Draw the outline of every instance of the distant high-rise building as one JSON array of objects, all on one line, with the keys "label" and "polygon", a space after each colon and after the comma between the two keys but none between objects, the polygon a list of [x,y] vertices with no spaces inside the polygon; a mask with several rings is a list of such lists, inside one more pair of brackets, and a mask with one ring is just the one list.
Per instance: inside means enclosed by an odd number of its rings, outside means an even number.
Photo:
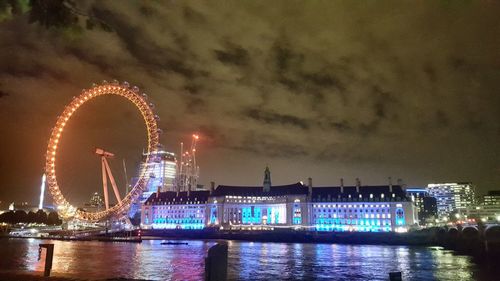
[{"label": "distant high-rise building", "polygon": [[[177,163],[174,153],[161,150],[162,151],[156,151],[149,154],[143,154],[143,160],[140,165],[139,172],[146,168],[145,173],[149,178],[146,188],[142,196],[141,202],[145,200],[153,193],[160,189],[161,192],[170,191],[174,191],[174,180],[176,176],[176,169]],[[132,179],[132,187],[137,182],[138,178],[136,177]],[[148,155],[152,160],[147,163],[145,161]]]},{"label": "distant high-rise building", "polygon": [[427,189],[426,189],[430,196],[435,197],[437,201],[437,209],[439,217],[449,217],[451,213],[456,212],[460,213],[465,212],[466,209],[471,206],[475,204],[475,188],[473,184],[469,182],[470,183],[434,183],[428,184]]},{"label": "distant high-rise building", "polygon": [[[154,193],[160,190],[160,192],[175,191],[174,181],[176,177],[177,161],[174,153],[161,150],[149,153],[151,154],[143,153],[143,160],[140,164],[138,175],[146,168],[145,174],[149,179],[145,189],[141,196],[132,204],[129,213],[129,217],[134,217],[138,211],[139,213],[141,204]],[[139,178],[137,177],[132,177],[131,186],[134,186],[137,182]],[[145,161],[149,155],[150,161]]]},{"label": "distant high-rise building", "polygon": [[495,190],[493,191],[489,191],[487,195],[483,195],[482,202],[476,205],[467,208],[467,216],[470,218],[480,219],[483,221],[500,221],[500,190]]},{"label": "distant high-rise building", "polygon": [[488,194],[484,195],[483,197],[483,201],[484,205],[500,205],[500,190],[492,190],[494,191],[489,191]]},{"label": "distant high-rise building", "polygon": [[437,199],[434,197],[427,196],[422,199],[422,202],[423,208],[420,214],[418,215],[422,217],[423,221],[428,221],[432,219],[436,219],[438,215],[437,208]]},{"label": "distant high-rise building", "polygon": [[90,199],[87,203],[84,204],[83,208],[87,211],[95,212],[96,211],[102,211],[104,206],[104,201],[102,196],[97,192],[93,193]]},{"label": "distant high-rise building", "polygon": [[420,223],[425,223],[426,220],[436,218],[437,214],[437,208],[436,199],[430,196],[426,189],[420,188],[407,188],[406,190],[407,196],[411,198],[415,205],[418,214],[418,218]]},{"label": "distant high-rise building", "polygon": [[101,195],[97,192],[95,192],[92,196],[90,200],[89,201],[89,206],[95,207],[99,207],[103,206],[104,203]]}]

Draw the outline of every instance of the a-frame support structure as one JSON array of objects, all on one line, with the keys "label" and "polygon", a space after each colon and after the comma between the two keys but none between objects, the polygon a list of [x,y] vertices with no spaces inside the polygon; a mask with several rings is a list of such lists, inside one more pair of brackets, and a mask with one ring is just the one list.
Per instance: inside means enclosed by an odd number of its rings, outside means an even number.
[{"label": "a-frame support structure", "polygon": [[121,198],[114,178],[112,174],[111,170],[107,161],[107,158],[111,158],[114,157],[114,154],[103,150],[104,149],[97,148],[96,149],[95,153],[101,157],[102,170],[103,190],[106,210],[110,209],[109,208],[109,198],[107,185],[108,185],[107,179],[109,178],[111,184],[117,201],[118,203],[121,202]]}]

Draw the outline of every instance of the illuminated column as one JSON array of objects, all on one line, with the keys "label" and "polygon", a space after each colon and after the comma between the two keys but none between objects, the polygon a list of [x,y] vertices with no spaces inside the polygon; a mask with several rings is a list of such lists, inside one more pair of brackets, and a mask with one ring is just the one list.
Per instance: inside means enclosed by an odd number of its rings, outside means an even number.
[{"label": "illuminated column", "polygon": [[44,173],[42,177],[41,191],[39,199],[39,205],[38,209],[43,209],[44,196],[45,190],[46,175]]}]

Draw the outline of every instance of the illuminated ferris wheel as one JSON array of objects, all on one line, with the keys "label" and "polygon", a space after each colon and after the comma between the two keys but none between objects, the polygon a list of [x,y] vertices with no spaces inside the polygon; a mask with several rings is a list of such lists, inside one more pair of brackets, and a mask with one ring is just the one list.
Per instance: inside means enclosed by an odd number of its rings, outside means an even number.
[{"label": "illuminated ferris wheel", "polygon": [[128,194],[122,199],[117,196],[118,201],[117,204],[111,207],[107,206],[105,210],[96,212],[88,212],[76,208],[69,203],[62,194],[57,181],[56,170],[57,148],[65,126],[73,114],[80,106],[96,97],[106,95],[116,95],[124,98],[133,103],[140,112],[144,120],[147,130],[147,154],[146,163],[153,161],[148,156],[159,148],[159,135],[161,131],[158,127],[157,122],[160,118],[153,111],[153,104],[148,103],[146,94],[141,94],[138,87],[130,87],[126,81],[121,84],[117,81],[109,82],[103,81],[102,85],[95,85],[90,89],[86,90],[84,89],[80,95],[74,98],[70,104],[66,106],[63,112],[58,118],[55,126],[52,131],[48,145],[46,156],[45,172],[47,180],[47,185],[57,207],[59,214],[64,218],[74,218],[89,221],[98,221],[113,217],[121,217],[127,212],[131,204],[136,198],[140,196],[146,187],[149,178],[144,168],[140,171],[138,181]]}]

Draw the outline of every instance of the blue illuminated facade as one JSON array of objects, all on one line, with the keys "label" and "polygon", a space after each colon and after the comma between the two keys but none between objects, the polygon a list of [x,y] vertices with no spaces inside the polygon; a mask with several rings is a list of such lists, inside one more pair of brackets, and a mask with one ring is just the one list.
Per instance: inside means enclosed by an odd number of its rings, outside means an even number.
[{"label": "blue illuminated facade", "polygon": [[320,231],[355,231],[372,232],[407,231],[409,227],[417,223],[415,207],[410,198],[406,197],[405,192],[401,186],[360,186],[313,187],[311,179],[308,186],[301,183],[279,186],[257,187],[220,185],[216,188],[212,187],[210,191],[178,192],[160,192],[152,195],[146,202],[143,207],[142,227],[157,229],[201,229],[206,227],[236,230],[272,230],[282,228],[290,228],[299,230]]},{"label": "blue illuminated facade", "polygon": [[[358,187],[359,192],[348,193],[351,187],[345,187],[345,193],[332,194],[328,192],[329,187],[319,187],[309,188],[300,183],[292,185],[271,187],[277,194],[240,193],[235,191],[241,190],[245,187],[235,187],[219,186],[214,192],[204,191],[196,191],[187,196],[187,192],[162,192],[153,194],[146,202],[143,207],[142,227],[146,228],[163,229],[202,229],[206,227],[218,227],[224,229],[244,230],[249,229],[267,229],[290,228],[321,231],[354,231],[375,232],[406,231],[409,227],[417,222],[415,208],[410,200],[398,196],[398,192],[390,192],[387,186],[367,187]],[[364,193],[368,188],[372,190],[388,191],[376,193]]]},{"label": "blue illuminated facade", "polygon": [[178,192],[169,191],[153,193],[142,206],[141,219],[141,224],[147,228],[162,229],[203,229],[206,224],[206,205],[209,193],[208,191]]}]

